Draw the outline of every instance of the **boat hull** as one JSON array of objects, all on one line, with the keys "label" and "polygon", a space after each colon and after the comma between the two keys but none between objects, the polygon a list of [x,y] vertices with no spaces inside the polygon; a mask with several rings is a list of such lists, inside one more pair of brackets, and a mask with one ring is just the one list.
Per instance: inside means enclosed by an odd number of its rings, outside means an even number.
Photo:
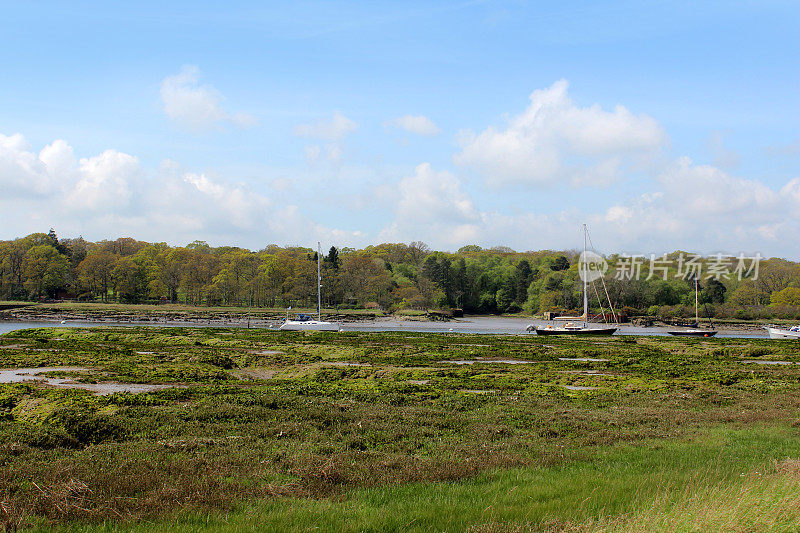
[{"label": "boat hull", "polygon": [[800,340],[800,331],[793,331],[781,328],[767,327],[768,334],[770,339],[793,339]]},{"label": "boat hull", "polygon": [[682,336],[705,337],[712,337],[716,335],[718,331],[710,330],[675,330],[671,331],[668,331],[668,334],[675,336]]},{"label": "boat hull", "polygon": [[615,327],[607,327],[605,328],[577,328],[573,329],[555,328],[536,328],[535,331],[537,335],[612,335],[619,329]]},{"label": "boat hull", "polygon": [[339,331],[339,324],[325,321],[310,320],[308,321],[299,321],[287,320],[278,328],[283,331]]}]

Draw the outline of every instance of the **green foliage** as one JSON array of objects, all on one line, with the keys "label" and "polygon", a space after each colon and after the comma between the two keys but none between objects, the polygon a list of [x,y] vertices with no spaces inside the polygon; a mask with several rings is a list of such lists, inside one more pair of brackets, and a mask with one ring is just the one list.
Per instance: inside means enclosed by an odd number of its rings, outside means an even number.
[{"label": "green foliage", "polygon": [[770,303],[777,306],[781,305],[800,306],[800,288],[792,287],[788,287],[779,291],[773,292],[770,298]]},{"label": "green foliage", "polygon": [[551,266],[551,270],[556,271],[561,271],[566,270],[570,268],[570,264],[568,259],[565,256],[561,255],[556,257]]},{"label": "green foliage", "polygon": [[[230,246],[213,247],[200,240],[179,248],[127,238],[92,243],[79,239],[59,239],[53,230],[10,241],[0,241],[0,299],[76,298],[91,301],[138,303],[180,302],[197,306],[315,308],[317,294],[316,249],[270,245],[258,252]],[[580,311],[582,299],[575,252],[560,251],[517,252],[505,247],[483,248],[476,245],[463,246],[456,254],[430,250],[423,242],[378,244],[359,250],[331,246],[322,261],[322,306],[333,308],[425,311],[459,307],[468,313],[498,313],[558,311]],[[800,264],[781,259],[762,260],[758,269],[741,271],[742,279],[732,272],[718,278],[708,275],[714,258],[700,260],[703,269],[701,301],[713,305],[717,318],[800,318]],[[610,269],[604,281],[616,308],[628,307],[634,314],[644,314],[658,306],[658,318],[692,315],[694,303],[694,285],[674,267],[682,251],[665,256],[674,265],[666,269],[646,259],[640,263],[638,279],[622,279],[614,273],[622,258],[609,256]],[[603,307],[608,307],[600,283],[590,289],[591,312],[600,312],[594,289],[603,296]]]},{"label": "green foliage", "polygon": [[47,421],[49,425],[63,430],[78,443],[85,445],[97,444],[107,441],[120,441],[124,439],[127,432],[117,419],[108,415],[93,413],[86,413],[76,409],[69,408],[53,414]]},{"label": "green foliage", "polygon": [[[6,511],[23,522],[51,528],[106,522],[111,526],[167,520],[188,508],[205,513],[235,512],[239,505],[295,506],[348,501],[353,491],[413,491],[472,486],[484,478],[518,472],[529,481],[474,493],[483,498],[539,488],[550,476],[572,484],[580,501],[595,493],[602,479],[623,479],[633,471],[645,476],[610,500],[592,502],[592,512],[627,512],[651,490],[655,462],[671,477],[703,463],[724,480],[728,475],[717,460],[699,463],[694,452],[683,458],[681,450],[707,447],[701,456],[717,458],[722,451],[738,458],[731,472],[748,463],[786,456],[800,441],[792,427],[800,394],[800,375],[794,365],[756,365],[748,359],[800,361],[795,344],[770,340],[641,338],[567,339],[527,336],[358,333],[303,335],[262,329],[121,327],[17,330],[0,337],[2,366],[85,366],[83,382],[158,383],[172,387],[139,394],[121,392],[100,397],[84,390],[67,390],[32,384],[0,384],[0,495]],[[431,517],[431,529],[460,529],[475,524],[474,517],[460,523]],[[726,427],[781,428],[779,437],[764,429],[739,437]],[[619,451],[625,460],[607,462]],[[519,509],[532,509],[528,496]]]},{"label": "green foliage", "polygon": [[699,296],[700,303],[723,303],[725,298],[725,293],[728,289],[719,281],[714,279],[710,279],[702,290]]}]

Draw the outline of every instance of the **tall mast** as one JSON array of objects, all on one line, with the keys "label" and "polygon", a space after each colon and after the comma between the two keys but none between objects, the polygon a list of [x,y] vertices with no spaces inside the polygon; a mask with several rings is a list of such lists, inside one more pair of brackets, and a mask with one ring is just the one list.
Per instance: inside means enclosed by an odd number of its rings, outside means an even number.
[{"label": "tall mast", "polygon": [[318,320],[321,320],[321,246],[318,240],[318,271],[317,275],[318,301]]},{"label": "tall mast", "polygon": [[588,299],[587,288],[588,270],[588,266],[586,262],[587,240],[587,231],[586,224],[583,224],[584,234],[584,242],[583,265],[582,264],[583,272],[583,307],[584,325],[585,327],[588,320]]},{"label": "tall mast", "polygon": [[698,277],[696,273],[695,274],[695,306],[696,314],[695,312],[696,323],[699,325],[698,301]]}]

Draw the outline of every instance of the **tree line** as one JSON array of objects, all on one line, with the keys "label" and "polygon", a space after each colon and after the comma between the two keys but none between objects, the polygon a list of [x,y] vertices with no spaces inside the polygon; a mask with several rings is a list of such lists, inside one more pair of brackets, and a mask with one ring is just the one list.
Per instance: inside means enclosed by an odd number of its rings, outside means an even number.
[{"label": "tree line", "polygon": [[[47,233],[35,233],[15,240],[0,241],[0,299],[33,301],[71,299],[86,301],[134,303],[176,302],[203,306],[312,307],[316,306],[317,252],[311,248],[270,245],[257,251],[231,246],[213,247],[200,240],[181,247],[146,242],[127,237],[90,243],[82,238],[60,239],[52,229]],[[476,245],[464,246],[454,253],[434,251],[422,242],[378,244],[361,249],[331,247],[321,256],[323,305],[328,308],[374,308],[388,311],[460,308],[468,313],[569,312],[582,307],[582,282],[579,275],[578,254],[575,250],[518,252],[506,247],[483,248]],[[761,261],[758,270],[741,276],[700,277],[700,298],[704,315],[735,318],[800,317],[800,263],[775,258]],[[643,314],[666,317],[694,314],[694,280],[680,274],[675,267],[661,267],[664,275],[628,277],[618,275],[625,256],[608,256],[610,267],[603,280],[590,286],[591,311],[599,313],[606,304],[606,290],[613,304],[630,315]],[[645,273],[653,266],[646,260],[639,266]],[[668,255],[677,263],[682,251]]]}]

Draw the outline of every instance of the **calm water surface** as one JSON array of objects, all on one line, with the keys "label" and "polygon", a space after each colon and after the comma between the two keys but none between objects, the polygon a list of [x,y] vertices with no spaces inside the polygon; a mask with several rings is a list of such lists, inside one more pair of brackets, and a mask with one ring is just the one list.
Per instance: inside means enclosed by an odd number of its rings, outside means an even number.
[{"label": "calm water surface", "polygon": [[[347,331],[377,332],[386,331],[428,332],[439,333],[512,334],[530,335],[524,329],[529,325],[545,325],[549,322],[520,318],[476,316],[444,322],[434,322],[388,319],[349,323],[342,323],[342,330]],[[247,327],[245,323],[220,324],[216,323],[124,323],[81,321],[66,321],[65,325],[57,321],[0,321],[0,334],[20,329],[47,327],[146,326],[171,327]],[[661,327],[646,328],[629,325],[622,325],[615,335],[633,335],[666,336],[669,328]],[[716,337],[741,338],[767,338],[766,331],[746,332],[720,329]],[[269,325],[260,323],[257,327],[268,329]],[[273,322],[272,329],[277,328],[279,322]]]}]

